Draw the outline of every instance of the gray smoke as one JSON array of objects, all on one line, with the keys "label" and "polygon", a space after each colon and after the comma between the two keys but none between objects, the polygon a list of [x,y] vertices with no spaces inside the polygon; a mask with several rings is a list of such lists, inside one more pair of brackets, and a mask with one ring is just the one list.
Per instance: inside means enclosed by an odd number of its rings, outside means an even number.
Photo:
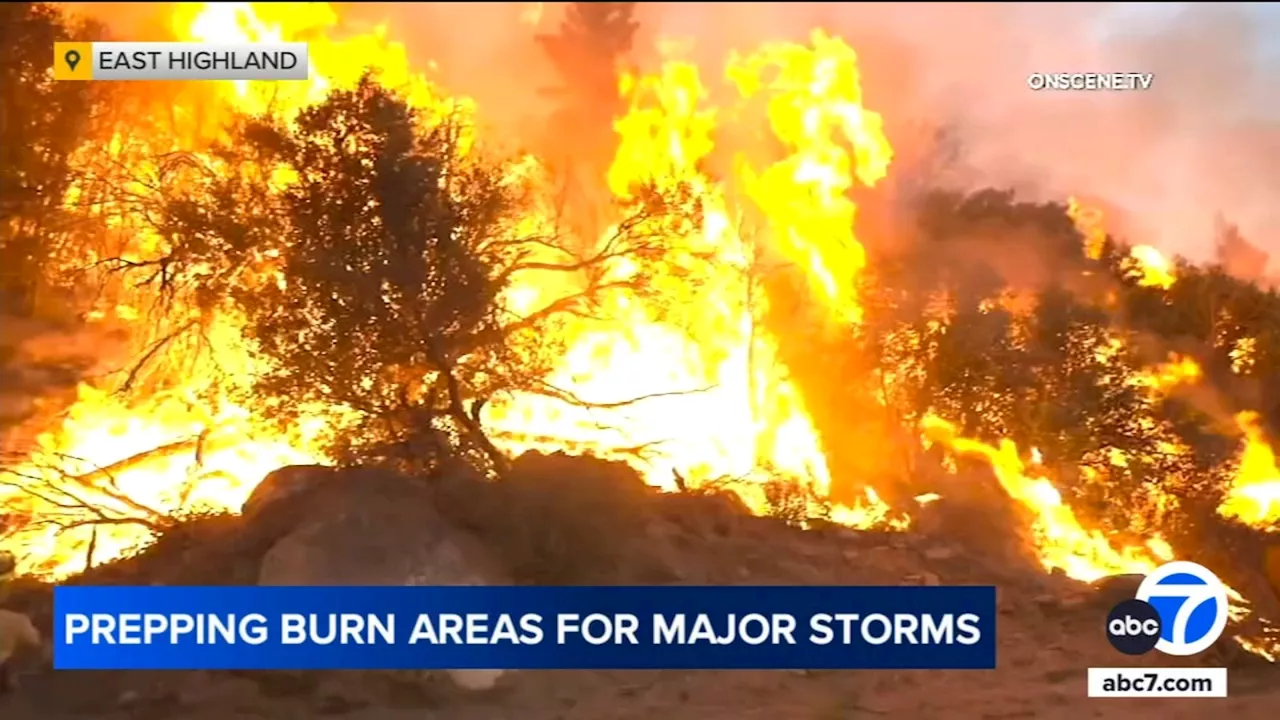
[{"label": "gray smoke", "polygon": [[[963,145],[963,166],[953,180],[966,186],[1011,186],[1030,199],[1060,199],[1070,194],[1099,199],[1123,211],[1130,240],[1203,261],[1212,258],[1216,213],[1238,223],[1246,239],[1280,256],[1280,92],[1280,41],[1280,11],[1267,4],[1197,3],[949,4],[693,3],[641,3],[645,33],[637,59],[652,65],[656,38],[692,38],[705,76],[718,82],[729,50],[749,50],[765,40],[802,39],[818,25],[851,41],[863,58],[867,104],[885,115],[896,147],[905,159],[917,152],[918,128],[945,125],[954,129]],[[553,31],[563,11],[563,3],[338,3],[345,24],[353,28],[386,21],[391,36],[406,43],[415,62],[424,68],[433,60],[445,85],[477,98],[487,119],[512,138],[545,117],[546,103],[536,90],[552,81],[550,70],[533,39],[534,30]],[[1029,72],[1150,72],[1156,77],[1148,92],[1032,92],[1025,83]],[[95,5],[81,6],[121,24],[129,15]]]}]

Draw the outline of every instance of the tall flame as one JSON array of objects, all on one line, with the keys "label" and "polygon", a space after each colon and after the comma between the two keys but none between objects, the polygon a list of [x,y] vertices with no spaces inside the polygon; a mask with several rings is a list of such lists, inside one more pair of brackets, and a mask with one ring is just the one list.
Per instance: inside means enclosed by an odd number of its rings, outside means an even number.
[{"label": "tall flame", "polygon": [[732,58],[728,74],[745,98],[769,92],[768,117],[774,133],[790,153],[758,172],[743,163],[743,173],[747,192],[769,219],[778,248],[784,256],[806,270],[811,285],[842,321],[860,321],[862,312],[851,292],[856,288],[855,279],[866,263],[865,251],[854,235],[856,206],[847,194],[857,181],[871,187],[885,176],[893,155],[879,115],[862,107],[861,86],[856,52],[842,41],[817,31],[812,35],[812,48],[793,44],[771,44],[755,55]]},{"label": "tall flame", "polygon": [[[624,458],[656,485],[671,486],[677,472],[690,483],[725,481],[759,511],[767,507],[762,481],[784,478],[822,497],[832,481],[820,438],[801,393],[778,358],[777,340],[760,321],[769,303],[752,266],[762,254],[776,254],[796,267],[836,321],[858,320],[862,312],[849,290],[866,257],[853,232],[856,207],[846,194],[856,183],[873,184],[885,175],[892,153],[879,116],[862,108],[856,54],[840,40],[817,33],[810,44],[778,44],[732,59],[725,74],[746,99],[760,97],[768,103],[768,120],[784,151],[757,170],[741,152],[738,179],[712,179],[701,167],[716,147],[717,111],[709,105],[698,67],[670,62],[656,75],[623,78],[622,88],[631,110],[616,122],[619,143],[607,185],[624,205],[644,183],[683,193],[686,214],[701,220],[681,230],[667,229],[668,264],[652,275],[662,308],[625,292],[609,295],[593,319],[567,319],[548,342],[565,350],[548,382],[592,407],[525,393],[487,406],[484,422],[499,446],[513,453],[532,448],[566,449]],[[324,411],[286,435],[266,430],[206,374],[174,375],[156,385],[171,388],[132,403],[101,388],[86,386],[60,426],[41,434],[21,475],[62,489],[108,514],[113,523],[93,533],[79,524],[103,519],[81,508],[55,524],[43,523],[61,512],[59,498],[17,493],[4,502],[28,518],[11,538],[24,549],[23,571],[58,576],[119,555],[147,539],[156,519],[202,506],[234,510],[266,472],[283,464],[324,460],[313,439],[327,417]],[[424,76],[410,71],[404,46],[388,40],[384,28],[343,38],[335,9],[324,3],[178,3],[172,22],[178,37],[214,42],[309,41],[310,80],[278,83],[242,82],[215,85],[220,101],[241,112],[290,114],[322,99],[331,89],[351,87],[369,66],[416,107],[441,114],[474,111],[468,100],[441,96]],[[522,273],[508,293],[508,306],[529,313],[566,292],[564,274]],[[206,330],[219,333],[219,365],[243,380],[252,376],[255,362],[241,340],[235,317],[223,315]],[[870,488],[861,503],[830,510],[832,519],[853,524],[901,524]],[[603,268],[611,280],[625,281],[639,271],[630,258],[620,257]],[[737,229],[744,212],[762,215],[767,233],[747,238]],[[97,315],[125,325],[142,313],[123,304]],[[161,238],[131,239],[137,253],[155,252]]]},{"label": "tall flame", "polygon": [[[743,210],[726,185],[707,178],[699,168],[715,147],[716,111],[705,104],[708,94],[696,66],[669,61],[658,75],[622,78],[621,89],[630,102],[630,112],[615,123],[620,145],[608,173],[609,188],[625,202],[643,185],[687,188],[689,210],[701,217],[701,226],[682,239],[677,264],[655,280],[676,309],[677,319],[655,317],[651,308],[624,295],[607,308],[604,324],[583,322],[565,329],[569,348],[551,383],[573,388],[577,397],[605,406],[640,396],[647,399],[613,411],[572,407],[544,398],[521,395],[505,406],[496,406],[487,419],[502,445],[513,450],[568,443],[608,455],[612,448],[652,447],[643,468],[653,483],[669,487],[677,473],[695,483],[731,479],[750,505],[762,505],[759,481],[778,474],[802,482],[820,496],[829,492],[831,479],[821,442],[799,391],[777,358],[777,341],[759,321],[769,300],[755,285],[752,264],[761,251],[757,240],[740,235],[735,219]],[[730,63],[729,75],[748,95],[775,90],[769,109],[773,129],[790,154],[758,174],[744,160],[739,163],[750,199],[769,222],[773,247],[802,270],[840,318],[857,317],[856,299],[843,294],[864,262],[863,250],[853,235],[854,205],[844,194],[858,176],[870,183],[883,176],[892,153],[876,116],[860,108],[855,54],[844,44],[817,33],[812,46],[778,45]],[[871,490],[859,507],[835,507],[834,516],[852,524],[886,520],[888,510]],[[546,295],[539,287],[516,290],[523,298]],[[786,61],[787,73],[774,76],[769,72]],[[632,270],[624,264],[613,269],[621,276]],[[534,427],[545,443],[526,434]]]}]

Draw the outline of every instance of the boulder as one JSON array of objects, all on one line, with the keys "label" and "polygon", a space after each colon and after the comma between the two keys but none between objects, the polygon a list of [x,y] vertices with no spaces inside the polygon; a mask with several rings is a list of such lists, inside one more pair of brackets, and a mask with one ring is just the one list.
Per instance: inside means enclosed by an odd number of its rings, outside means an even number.
[{"label": "boulder", "polygon": [[1115,575],[1105,576],[1094,581],[1090,584],[1095,591],[1098,604],[1104,606],[1108,612],[1113,607],[1123,601],[1135,598],[1138,590],[1146,576],[1140,573],[1126,573]]},{"label": "boulder", "polygon": [[[271,546],[262,559],[258,580],[260,585],[286,586],[453,585],[510,585],[509,574],[476,537],[446,521],[435,507],[433,489],[427,484],[385,470],[351,469],[322,472],[295,471],[279,475],[272,486],[245,503],[250,515],[281,511],[285,507],[298,518],[296,525]],[[455,684],[475,691],[492,687],[504,672],[497,670],[448,671]]]},{"label": "boulder", "polygon": [[44,644],[41,636],[28,615],[6,609],[0,609],[0,694],[7,693],[16,687],[17,675],[13,666],[16,656],[21,652],[27,650],[44,650]]},{"label": "boulder", "polygon": [[295,530],[304,519],[309,516],[311,503],[316,493],[325,487],[325,481],[337,476],[341,471],[325,466],[298,465],[281,467],[267,474],[253,490],[240,509],[239,528],[231,551],[238,556],[259,559],[282,538]]},{"label": "boulder", "polygon": [[241,516],[251,522],[267,512],[296,511],[306,503],[296,502],[285,503],[281,501],[300,496],[316,489],[339,472],[333,468],[324,466],[297,465],[283,467],[269,473],[254,489],[241,507]]}]

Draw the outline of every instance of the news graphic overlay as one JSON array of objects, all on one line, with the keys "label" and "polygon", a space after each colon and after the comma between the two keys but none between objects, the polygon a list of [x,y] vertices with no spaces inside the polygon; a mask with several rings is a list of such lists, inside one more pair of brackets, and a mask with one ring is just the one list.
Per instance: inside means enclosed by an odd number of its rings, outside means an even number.
[{"label": "news graphic overlay", "polygon": [[1032,72],[1027,77],[1026,83],[1029,89],[1036,92],[1055,91],[1078,92],[1119,92],[1146,91],[1152,88],[1155,76],[1151,73],[1135,72]]},{"label": "news graphic overlay", "polygon": [[994,587],[308,587],[107,587],[69,586],[54,589],[54,666],[58,669],[511,669],[994,669],[996,661],[996,600]]},{"label": "news graphic overlay", "polygon": [[1196,563],[1181,561],[1165,564],[1146,577],[1136,593],[1136,600],[1149,604],[1160,618],[1160,630],[1153,648],[1163,653],[1176,656],[1191,656],[1207,650],[1222,636],[1228,621],[1229,604],[1225,586],[1212,571]]},{"label": "news graphic overlay", "polygon": [[1124,654],[1136,656],[1146,654],[1155,648],[1163,631],[1163,625],[1159,614],[1153,606],[1143,600],[1131,599],[1117,604],[1108,615],[1107,624],[1107,636],[1113,647]]},{"label": "news graphic overlay", "polygon": [[304,42],[231,44],[187,42],[59,42],[54,44],[53,59],[55,80],[307,80],[309,75],[308,45]]},{"label": "news graphic overlay", "polygon": [[[1109,613],[1106,620],[1106,634],[1113,647],[1125,655],[1138,656],[1155,650],[1168,655],[1184,657],[1204,652],[1220,639],[1227,627],[1229,606],[1226,587],[1212,571],[1196,563],[1177,561],[1163,565],[1144,578],[1133,598],[1118,603]],[[1227,693],[1227,673],[1225,668],[1089,668],[1088,689],[1090,697],[1225,697]]]},{"label": "news graphic overlay", "polygon": [[1196,698],[1227,697],[1227,668],[1183,668],[1173,667],[1142,669],[1144,668],[1090,668],[1088,672],[1089,697],[1172,698]]}]

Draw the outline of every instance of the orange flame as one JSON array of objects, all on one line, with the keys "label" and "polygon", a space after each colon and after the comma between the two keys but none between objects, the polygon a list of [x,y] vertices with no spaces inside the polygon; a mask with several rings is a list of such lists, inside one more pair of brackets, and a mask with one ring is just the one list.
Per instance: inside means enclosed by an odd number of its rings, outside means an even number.
[{"label": "orange flame", "polygon": [[1176,353],[1170,353],[1167,362],[1155,365],[1139,375],[1135,380],[1136,384],[1144,385],[1157,392],[1167,392],[1179,386],[1195,384],[1203,378],[1203,370],[1194,358]]},{"label": "orange flame", "polygon": [[1086,530],[1048,478],[1031,474],[1014,443],[1006,438],[994,446],[959,435],[954,425],[935,416],[926,416],[921,424],[927,440],[943,444],[957,454],[979,457],[989,464],[1003,489],[1033,514],[1032,535],[1041,562],[1046,569],[1060,569],[1071,577],[1085,581],[1092,581],[1108,575],[1127,573],[1146,573],[1173,557],[1171,549],[1160,537],[1150,538],[1144,546],[1115,547],[1109,538],[1097,531]]},{"label": "orange flame", "polygon": [[[800,392],[777,357],[777,340],[758,322],[769,300],[756,284],[751,264],[762,255],[776,255],[799,269],[836,321],[858,320],[862,312],[849,290],[866,257],[853,232],[856,208],[845,194],[855,183],[872,184],[885,175],[892,154],[878,115],[862,109],[856,56],[842,41],[817,33],[811,45],[779,44],[732,60],[727,74],[745,96],[767,98],[770,124],[785,152],[758,170],[739,162],[745,194],[739,197],[698,167],[713,149],[717,115],[709,106],[697,67],[672,62],[657,75],[623,79],[632,110],[617,122],[619,146],[608,184],[624,205],[639,182],[687,188],[685,214],[699,219],[665,240],[677,250],[650,281],[672,310],[661,311],[631,294],[616,293],[603,302],[596,319],[567,319],[551,342],[565,350],[549,381],[579,399],[604,406],[589,409],[540,395],[520,394],[488,406],[483,420],[499,446],[511,452],[543,447],[621,457],[637,466],[651,483],[669,487],[677,471],[692,484],[726,481],[757,511],[768,510],[763,481],[787,478],[822,498],[832,482],[821,441]],[[313,418],[287,435],[265,431],[211,374],[179,364],[185,371],[163,379],[171,390],[132,402],[87,385],[61,425],[42,434],[21,472],[33,482],[62,486],[112,516],[108,533],[76,526],[96,517],[73,513],[58,525],[41,524],[59,513],[57,499],[17,493],[3,501],[31,520],[8,538],[22,546],[21,571],[58,577],[82,568],[90,546],[98,563],[127,552],[150,537],[147,522],[202,506],[234,510],[266,472],[282,464],[322,461],[315,434],[341,412],[318,407]],[[214,86],[227,106],[247,113],[295,113],[336,88],[351,87],[368,66],[429,115],[471,115],[475,108],[468,100],[441,96],[424,76],[410,71],[404,47],[388,40],[384,30],[341,38],[335,11],[326,3],[179,3],[172,18],[178,37],[215,42],[305,40],[311,44],[309,81],[220,83]],[[218,363],[246,387],[257,362],[241,342],[235,317],[223,314],[205,330],[218,334]],[[531,271],[519,275],[505,300],[516,311],[532,312],[566,292],[564,275]],[[859,504],[827,509],[830,519],[848,524],[903,526],[869,487]],[[747,238],[739,232],[736,219],[748,211],[762,215],[769,232]],[[609,277],[623,281],[640,271],[631,258],[619,258],[604,268]],[[163,244],[159,237],[132,238],[136,253],[154,252]],[[97,312],[104,322],[125,323],[142,312]],[[532,226],[551,225],[551,214],[526,220]],[[536,160],[521,166],[536,177]]]},{"label": "orange flame", "polygon": [[1256,412],[1241,412],[1236,417],[1236,421],[1245,437],[1245,445],[1242,451],[1236,473],[1229,488],[1227,496],[1217,511],[1225,517],[1234,518],[1249,525],[1271,529],[1280,529],[1280,470],[1277,466],[1275,453],[1266,440]]},{"label": "orange flame", "polygon": [[1101,209],[1084,204],[1075,197],[1070,197],[1068,201],[1067,214],[1084,240],[1084,251],[1087,258],[1095,260],[1101,259],[1107,237],[1104,215]]},{"label": "orange flame", "polygon": [[[753,284],[752,262],[762,250],[762,239],[740,236],[734,218],[743,210],[726,188],[703,175],[698,166],[713,151],[717,112],[705,104],[708,95],[696,66],[669,61],[658,75],[622,78],[621,89],[630,101],[630,112],[615,123],[620,143],[607,177],[610,189],[625,202],[639,185],[654,184],[669,190],[682,185],[690,193],[688,210],[701,218],[700,226],[681,239],[680,264],[655,279],[664,297],[681,298],[678,324],[654,316],[653,309],[626,296],[616,298],[604,323],[579,323],[566,328],[568,350],[551,384],[573,388],[576,396],[604,405],[636,397],[649,398],[615,411],[576,408],[542,397],[518,396],[506,405],[495,405],[486,420],[503,446],[512,450],[569,445],[608,455],[615,449],[643,445],[652,449],[642,468],[653,483],[670,488],[676,472],[696,483],[730,479],[750,506],[763,510],[762,482],[775,475],[796,479],[821,497],[829,491],[831,479],[821,441],[798,390],[778,360],[776,340],[757,321],[769,300]],[[758,92],[780,87],[770,107],[773,129],[791,153],[758,175],[740,161],[753,200],[773,228],[770,247],[802,270],[838,318],[857,317],[856,299],[838,294],[836,287],[850,287],[865,258],[852,232],[854,207],[842,194],[859,176],[871,183],[883,175],[891,154],[876,117],[858,107],[856,56],[842,43],[818,34],[812,47],[783,44],[730,64],[730,77]],[[858,506],[832,508],[832,520],[859,525],[890,523],[888,509],[872,489]],[[534,277],[515,290],[524,303],[555,296]],[[766,72],[783,60],[791,62],[785,83]],[[612,269],[622,278],[635,270],[624,263]],[[528,436],[528,428],[537,428],[541,439]]]},{"label": "orange flame", "polygon": [[1146,287],[1154,287],[1168,290],[1176,281],[1176,269],[1173,263],[1159,251],[1153,247],[1146,245],[1140,245],[1132,248],[1130,252],[1130,266],[1127,274],[1141,286]]}]

